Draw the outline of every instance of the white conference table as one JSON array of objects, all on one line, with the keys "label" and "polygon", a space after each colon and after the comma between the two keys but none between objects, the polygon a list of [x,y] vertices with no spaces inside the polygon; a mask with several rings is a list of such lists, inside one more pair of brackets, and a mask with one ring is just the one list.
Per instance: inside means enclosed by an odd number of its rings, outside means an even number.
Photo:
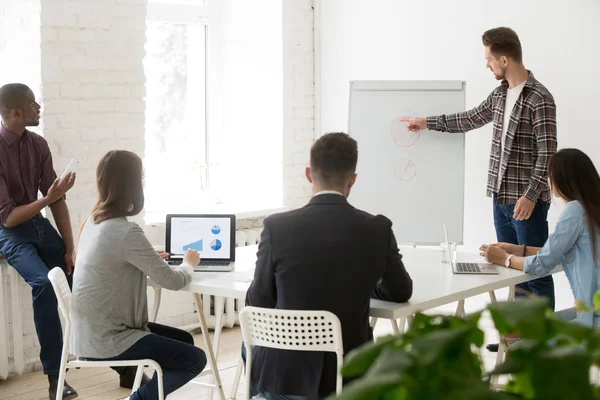
[{"label": "white conference table", "polygon": [[[489,292],[492,303],[496,301],[494,290],[509,288],[509,299],[514,298],[514,285],[535,279],[535,277],[513,269],[498,266],[499,274],[495,275],[453,274],[450,264],[441,263],[442,253],[440,248],[427,248],[401,247],[400,251],[403,256],[403,262],[413,281],[413,295],[408,303],[395,303],[372,299],[370,313],[373,327],[378,319],[390,319],[394,332],[400,332],[406,318],[410,318],[415,313],[458,302],[456,314],[460,316],[464,314],[464,299]],[[216,322],[213,342],[215,357],[215,366],[212,373],[220,388],[221,384],[216,364],[223,319],[225,298],[244,299],[252,279],[256,261],[257,246],[237,247],[235,269],[231,272],[207,272],[195,273],[192,282],[181,290],[195,293],[196,305],[202,322],[203,316],[200,295],[214,295],[215,302],[214,306]],[[476,253],[457,253],[457,261],[483,262],[482,258]],[[505,342],[501,340],[497,363],[501,363]],[[552,274],[563,270],[558,266]],[[203,335],[207,334],[204,320]],[[401,320],[401,327],[398,326],[397,320]]]}]

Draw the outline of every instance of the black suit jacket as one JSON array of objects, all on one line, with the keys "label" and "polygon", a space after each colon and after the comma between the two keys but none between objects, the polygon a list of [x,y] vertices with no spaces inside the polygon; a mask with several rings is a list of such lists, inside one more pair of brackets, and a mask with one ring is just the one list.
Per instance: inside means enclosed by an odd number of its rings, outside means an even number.
[{"label": "black suit jacket", "polygon": [[[337,315],[341,322],[345,354],[374,338],[369,323],[369,304],[372,297],[395,302],[406,302],[412,296],[412,281],[403,265],[389,219],[380,215],[375,216],[353,208],[342,195],[322,194],[312,198],[308,205],[300,209],[273,215],[266,219],[258,250],[258,257],[254,279],[248,291],[246,301],[248,305],[269,308],[300,310],[327,310]],[[336,359],[334,353],[301,352],[254,347],[252,362],[252,388],[275,394],[314,397],[324,397],[335,391]]]}]

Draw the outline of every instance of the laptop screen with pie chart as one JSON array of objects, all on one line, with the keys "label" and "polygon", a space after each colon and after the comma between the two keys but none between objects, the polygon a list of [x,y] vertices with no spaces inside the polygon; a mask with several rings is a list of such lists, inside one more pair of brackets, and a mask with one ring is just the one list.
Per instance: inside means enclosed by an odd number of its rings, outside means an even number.
[{"label": "laptop screen with pie chart", "polygon": [[165,251],[170,254],[170,259],[174,259],[183,258],[184,253],[189,249],[197,250],[200,254],[202,260],[226,260],[235,261],[235,215],[227,215],[221,214],[217,215],[201,214],[203,215],[181,214],[168,214],[166,222],[166,247]]}]

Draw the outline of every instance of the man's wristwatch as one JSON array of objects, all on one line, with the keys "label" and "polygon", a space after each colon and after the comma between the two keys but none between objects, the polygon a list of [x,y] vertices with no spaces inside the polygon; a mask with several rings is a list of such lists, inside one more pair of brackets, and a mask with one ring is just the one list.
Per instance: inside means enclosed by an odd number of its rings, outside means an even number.
[{"label": "man's wristwatch", "polygon": [[510,254],[505,261],[505,264],[503,265],[507,268],[510,268],[510,261],[513,256],[513,254]]}]

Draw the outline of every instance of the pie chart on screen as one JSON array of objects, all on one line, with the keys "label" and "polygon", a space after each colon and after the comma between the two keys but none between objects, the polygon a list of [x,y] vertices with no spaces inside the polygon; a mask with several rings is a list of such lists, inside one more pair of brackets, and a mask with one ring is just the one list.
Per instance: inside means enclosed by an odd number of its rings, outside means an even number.
[{"label": "pie chart on screen", "polygon": [[211,232],[216,235],[217,233],[218,235],[221,231],[221,230],[220,226],[216,225],[215,225],[211,228]]},{"label": "pie chart on screen", "polygon": [[222,246],[222,242],[218,239],[213,239],[210,244],[210,248],[214,251],[216,251],[220,250]]}]

